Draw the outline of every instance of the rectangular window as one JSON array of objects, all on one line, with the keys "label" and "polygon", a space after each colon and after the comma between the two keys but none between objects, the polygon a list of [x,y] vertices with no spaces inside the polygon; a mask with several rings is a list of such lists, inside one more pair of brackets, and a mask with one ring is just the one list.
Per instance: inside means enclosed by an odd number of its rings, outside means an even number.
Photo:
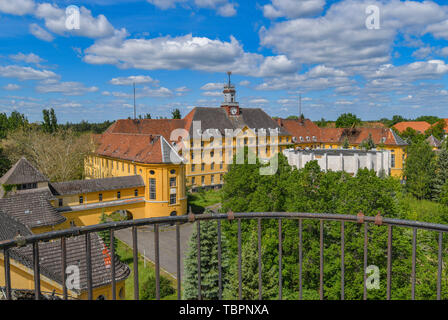
[{"label": "rectangular window", "polygon": [[222,184],[223,180],[223,174],[220,174],[220,181]]},{"label": "rectangular window", "polygon": [[152,178],[150,178],[149,181],[149,196],[151,200],[155,200],[156,198],[156,179]]},{"label": "rectangular window", "polygon": [[63,199],[59,199],[58,203],[59,201],[59,207],[62,207],[63,205]]},{"label": "rectangular window", "polygon": [[202,186],[203,185],[205,184],[205,176],[202,176],[201,179]]},{"label": "rectangular window", "polygon": [[214,170],[214,163],[211,163],[211,170]]},{"label": "rectangular window", "polygon": [[195,170],[195,166],[193,163],[191,166],[191,171],[194,172]]},{"label": "rectangular window", "polygon": [[130,173],[130,164],[128,164],[128,173]]},{"label": "rectangular window", "polygon": [[136,190],[138,189],[134,190],[134,196],[137,197],[138,197],[138,190]]},{"label": "rectangular window", "polygon": [[83,196],[80,196],[79,199],[79,203],[82,204],[83,204],[83,199],[84,201]]},{"label": "rectangular window", "polygon": [[172,193],[174,194],[170,194],[170,204],[176,204],[176,201],[177,197],[176,193]]},{"label": "rectangular window", "polygon": [[134,175],[138,174],[137,173],[137,168],[135,164],[134,166]]},{"label": "rectangular window", "polygon": [[195,177],[192,177],[192,185],[196,184],[195,183]]},{"label": "rectangular window", "polygon": [[392,154],[391,157],[391,167],[394,168],[395,168],[395,154]]},{"label": "rectangular window", "polygon": [[223,169],[223,163],[220,163],[220,169]]},{"label": "rectangular window", "polygon": [[117,193],[117,199],[120,199],[121,197],[121,193],[119,190]]},{"label": "rectangular window", "polygon": [[124,161],[122,164],[122,171],[126,170],[124,168]]},{"label": "rectangular window", "polygon": [[204,171],[205,169],[205,165],[203,162],[201,165],[201,171]]},{"label": "rectangular window", "polygon": [[103,195],[101,192],[98,196],[99,202],[103,201]]},{"label": "rectangular window", "polygon": [[171,177],[170,180],[170,187],[176,187],[176,178],[175,177]]},{"label": "rectangular window", "polygon": [[213,186],[214,182],[214,175],[211,175],[211,183]]}]

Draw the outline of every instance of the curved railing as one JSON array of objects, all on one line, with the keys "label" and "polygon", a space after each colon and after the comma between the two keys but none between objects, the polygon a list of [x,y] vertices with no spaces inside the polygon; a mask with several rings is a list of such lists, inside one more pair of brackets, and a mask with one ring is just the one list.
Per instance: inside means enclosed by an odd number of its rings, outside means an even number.
[{"label": "curved railing", "polygon": [[[79,227],[16,238],[0,242],[0,250],[4,251],[5,287],[7,298],[11,298],[10,257],[9,249],[26,245],[33,245],[33,264],[35,288],[35,296],[38,300],[40,295],[39,249],[37,243],[61,238],[61,248],[63,283],[66,283],[66,252],[65,239],[70,237],[84,235],[86,245],[87,285],[88,299],[92,300],[92,271],[89,233],[109,231],[110,237],[112,261],[115,261],[114,232],[121,229],[132,228],[134,272],[134,299],[139,300],[138,250],[137,227],[153,225],[154,229],[156,290],[156,299],[160,299],[160,262],[159,239],[159,226],[165,224],[176,225],[177,284],[178,299],[181,299],[181,273],[180,224],[197,222],[198,270],[198,296],[201,300],[201,277],[200,248],[201,244],[200,229],[200,221],[217,220],[218,233],[218,252],[219,298],[222,298],[221,241],[221,220],[237,220],[238,232],[238,274],[239,292],[238,297],[242,299],[242,281],[241,268],[242,264],[241,249],[241,220],[258,220],[258,276],[259,298],[262,299],[261,254],[261,221],[267,219],[278,219],[279,251],[279,298],[282,299],[282,219],[293,219],[298,220],[299,232],[299,297],[302,298],[302,220],[320,220],[320,239],[319,293],[320,299],[324,298],[323,290],[324,230],[324,221],[337,221],[341,223],[341,300],[345,295],[344,290],[345,268],[344,264],[345,250],[345,221],[364,225],[364,271],[367,267],[368,228],[369,224],[387,227],[388,240],[387,245],[387,299],[391,299],[392,245],[393,227],[409,228],[413,229],[412,246],[411,298],[415,299],[417,230],[430,230],[438,233],[437,299],[441,299],[443,256],[443,235],[448,232],[448,225],[387,218],[378,215],[374,217],[361,214],[355,215],[349,215],[318,213],[282,212],[248,213],[236,213],[230,212],[226,214],[206,214],[196,215],[192,213],[182,216],[150,218],[117,222],[110,222],[91,226]],[[116,281],[115,264],[111,263],[112,298],[116,300]],[[364,272],[364,290],[363,297],[367,300],[366,272]],[[68,299],[67,287],[63,285],[63,298]]]}]

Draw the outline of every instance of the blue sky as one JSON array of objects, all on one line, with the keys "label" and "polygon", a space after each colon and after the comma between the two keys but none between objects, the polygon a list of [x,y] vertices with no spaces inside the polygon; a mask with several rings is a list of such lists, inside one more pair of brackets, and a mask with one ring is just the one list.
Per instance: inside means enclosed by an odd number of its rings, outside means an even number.
[{"label": "blue sky", "polygon": [[[334,120],[342,113],[351,111],[367,121],[397,114],[412,118],[422,115],[435,115],[448,118],[448,90],[447,85],[448,63],[448,5],[443,5],[444,1],[354,0],[331,1],[319,0],[260,0],[252,1],[230,0],[98,0],[82,1],[0,0],[0,111],[9,113],[14,110],[25,113],[31,121],[41,121],[42,109],[54,107],[60,122],[87,120],[93,122],[126,118],[133,115],[132,81],[137,83],[137,114],[150,113],[153,117],[168,116],[173,108],[179,108],[183,116],[196,106],[218,107],[222,99],[222,84],[226,79],[225,71],[232,71],[241,107],[260,107],[271,115],[284,117],[298,113],[298,97],[301,93],[304,115],[314,120],[322,118]],[[79,29],[69,30],[66,25],[66,7],[76,4],[80,14]],[[365,10],[371,4],[379,9],[378,29],[368,29],[365,21],[371,16]]]}]

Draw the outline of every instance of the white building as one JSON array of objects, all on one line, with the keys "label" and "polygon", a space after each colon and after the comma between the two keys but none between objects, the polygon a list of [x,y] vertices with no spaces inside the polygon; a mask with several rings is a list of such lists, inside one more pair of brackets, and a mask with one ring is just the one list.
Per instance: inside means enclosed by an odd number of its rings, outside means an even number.
[{"label": "white building", "polygon": [[282,152],[287,158],[290,165],[299,169],[304,168],[306,163],[311,161],[316,160],[323,171],[344,171],[350,174],[356,175],[359,169],[367,168],[368,170],[374,169],[378,176],[383,169],[385,175],[390,175],[391,163],[391,156],[390,151],[386,150],[369,150],[371,151],[352,149],[323,149],[301,150],[286,149]]}]

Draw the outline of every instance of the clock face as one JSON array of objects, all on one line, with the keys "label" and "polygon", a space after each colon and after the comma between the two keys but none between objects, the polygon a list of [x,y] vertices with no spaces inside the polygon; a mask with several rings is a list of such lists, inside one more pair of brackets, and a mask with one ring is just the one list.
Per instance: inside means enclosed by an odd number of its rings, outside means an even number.
[{"label": "clock face", "polygon": [[233,115],[236,115],[237,113],[237,108],[234,107],[230,109],[230,113]]}]

